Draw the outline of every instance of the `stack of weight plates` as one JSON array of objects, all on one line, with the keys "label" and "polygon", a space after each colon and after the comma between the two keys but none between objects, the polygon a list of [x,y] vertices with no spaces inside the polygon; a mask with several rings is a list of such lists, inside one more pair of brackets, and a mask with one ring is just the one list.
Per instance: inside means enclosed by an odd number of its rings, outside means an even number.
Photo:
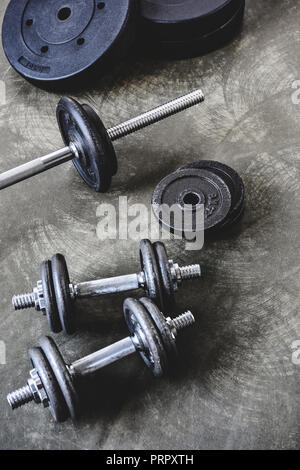
[{"label": "stack of weight plates", "polygon": [[245,6],[245,0],[141,0],[141,13],[142,17],[141,32],[148,49],[149,50],[167,57],[189,57],[206,53],[222,45],[228,41],[234,36],[241,26],[243,18]]},{"label": "stack of weight plates", "polygon": [[[185,235],[202,230],[203,226],[198,226],[197,210],[200,206],[204,208],[204,228],[205,235],[221,235],[238,222],[243,215],[245,204],[245,190],[243,182],[237,172],[225,164],[215,161],[200,161],[183,166],[160,181],[154,191],[152,199],[152,207],[155,215],[163,227],[172,233]],[[177,207],[182,217],[170,217],[170,212],[164,212],[164,207]],[[184,222],[189,221],[189,226]]]}]

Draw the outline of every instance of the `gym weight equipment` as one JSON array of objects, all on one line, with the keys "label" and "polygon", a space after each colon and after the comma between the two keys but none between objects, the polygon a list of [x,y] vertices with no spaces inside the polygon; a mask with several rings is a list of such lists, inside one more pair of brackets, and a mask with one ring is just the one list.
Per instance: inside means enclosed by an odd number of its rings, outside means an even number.
[{"label": "gym weight equipment", "polygon": [[206,169],[213,172],[223,179],[230,190],[231,196],[231,207],[227,216],[221,226],[222,230],[227,229],[239,221],[244,211],[245,205],[245,187],[242,179],[238,173],[234,169],[223,163],[217,161],[207,160],[201,160],[203,161],[194,162],[180,167],[177,171],[185,170],[189,168],[202,169]]},{"label": "gym weight equipment", "polygon": [[69,87],[88,79],[96,72],[101,73],[112,63],[127,55],[133,44],[136,36],[137,14],[136,0],[106,0],[102,2],[95,0],[87,0],[83,1],[71,0],[11,0],[8,6],[4,17],[2,29],[2,42],[7,59],[15,70],[25,78],[37,85],[46,88]]},{"label": "gym weight equipment", "polygon": [[70,97],[63,97],[59,102],[57,108],[57,119],[62,136],[66,146],[59,150],[47,155],[0,174],[0,190],[8,187],[63,163],[72,160],[77,170],[87,185],[98,192],[104,192],[109,189],[113,175],[117,173],[117,161],[112,142],[200,103],[204,101],[204,96],[201,90],[197,90],[190,93],[123,123],[110,129],[106,129],[96,112],[87,104],[81,105]]},{"label": "gym weight equipment", "polygon": [[[163,227],[174,233],[193,233],[199,231],[196,225],[199,221],[196,217],[199,205],[204,205],[204,230],[206,235],[215,235],[227,229],[237,222],[243,213],[245,204],[245,188],[242,180],[235,170],[226,165],[219,162],[206,160],[192,163],[181,167],[177,170],[160,181],[154,191],[152,199],[152,207],[155,215]],[[181,212],[181,217],[176,218],[164,217],[161,207],[164,203],[167,207],[176,206]],[[190,226],[183,226],[189,216]]]},{"label": "gym weight equipment", "polygon": [[163,56],[173,58],[184,58],[204,54],[221,46],[232,39],[242,24],[245,7],[245,0],[141,0],[141,11],[140,34],[143,40],[143,48],[147,47],[148,52]]},{"label": "gym weight equipment", "polygon": [[39,347],[31,348],[29,354],[33,367],[27,385],[7,395],[7,400],[12,409],[16,409],[32,401],[45,407],[49,407],[55,421],[63,421],[70,417],[74,420],[78,417],[80,409],[80,400],[77,385],[77,379],[93,374],[104,367],[136,352],[140,354],[147,367],[149,367],[155,376],[162,376],[176,358],[176,336],[179,331],[191,325],[195,322],[194,316],[188,311],[173,319],[165,317],[154,303],[148,297],[138,300],[129,298],[125,300],[123,308],[125,319],[129,329],[130,335],[126,338],[70,364],[66,364],[60,352],[53,339],[49,337],[43,337],[39,342]]},{"label": "gym weight equipment", "polygon": [[140,242],[140,253],[141,271],[135,274],[125,275],[106,279],[102,278],[97,280],[75,284],[71,283],[65,258],[61,254],[57,254],[52,257],[52,261],[47,260],[42,263],[40,268],[41,278],[31,293],[13,296],[12,301],[15,310],[19,310],[33,307],[47,315],[49,326],[52,332],[57,333],[62,330],[69,335],[75,331],[73,307],[76,299],[92,297],[143,288],[147,296],[155,302],[163,312],[170,312],[174,307],[174,295],[182,281],[201,277],[201,269],[199,264],[185,266],[181,267],[168,258],[165,246],[161,241],[153,244],[146,238]]}]

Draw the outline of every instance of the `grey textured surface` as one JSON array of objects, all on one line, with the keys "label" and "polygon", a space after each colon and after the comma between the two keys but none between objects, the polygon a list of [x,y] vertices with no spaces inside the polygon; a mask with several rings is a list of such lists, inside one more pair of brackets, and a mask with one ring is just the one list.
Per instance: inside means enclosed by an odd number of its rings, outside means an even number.
[{"label": "grey textured surface", "polygon": [[[292,363],[292,343],[300,338],[299,295],[300,106],[292,103],[292,83],[300,77],[300,5],[296,0],[248,0],[243,32],[233,43],[204,57],[180,61],[132,60],[117,66],[110,76],[99,79],[98,88],[72,95],[98,108],[108,126],[200,86],[206,94],[206,103],[116,144],[120,167],[110,192],[102,196],[92,192],[82,182],[70,163],[0,193],[0,261],[1,319],[0,339],[6,343],[7,363],[0,366],[0,449],[252,449],[299,449],[299,366]],[[202,280],[185,287],[178,299],[178,312],[189,307],[197,317],[197,327],[183,335],[180,345],[185,365],[176,377],[154,380],[139,358],[129,359],[106,370],[90,382],[89,404],[78,424],[55,424],[41,407],[30,405],[13,413],[5,402],[6,393],[23,383],[29,370],[27,351],[48,330],[46,320],[34,310],[14,313],[11,308],[11,296],[32,287],[39,276],[39,262],[59,251],[67,256],[72,278],[77,281],[130,272],[138,268],[137,241],[100,242],[96,235],[96,208],[100,202],[118,203],[118,195],[129,195],[129,201],[149,204],[153,188],[163,176],[183,164],[198,159],[217,159],[234,167],[244,179],[247,192],[247,209],[240,227],[227,239],[210,243],[199,253],[184,252],[182,243],[167,243],[172,256],[185,262],[200,261],[204,272]],[[27,83],[10,68],[1,49],[0,53],[1,79],[6,85],[6,102],[0,105],[1,172],[62,145],[55,119],[55,108],[59,95],[43,92]],[[75,359],[120,338],[126,331],[121,314],[122,295],[78,303],[81,330],[70,339],[58,334],[56,339],[68,359]],[[1,18],[7,4],[6,0],[0,6]]]}]

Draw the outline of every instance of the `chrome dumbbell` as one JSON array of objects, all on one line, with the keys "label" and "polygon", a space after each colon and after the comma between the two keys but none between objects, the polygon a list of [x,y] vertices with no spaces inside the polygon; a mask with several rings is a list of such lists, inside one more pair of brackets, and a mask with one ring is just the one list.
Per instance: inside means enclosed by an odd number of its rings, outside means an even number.
[{"label": "chrome dumbbell", "polygon": [[105,279],[100,279],[76,284],[71,283],[65,258],[60,254],[53,255],[52,261],[44,261],[41,265],[41,278],[31,293],[23,294],[14,296],[12,300],[13,305],[16,310],[33,308],[46,314],[51,331],[56,333],[62,330],[68,334],[72,334],[75,328],[74,315],[74,301],[78,299],[103,295],[143,288],[147,296],[153,300],[163,312],[170,312],[174,307],[174,294],[178,289],[180,284],[185,280],[199,278],[201,274],[200,264],[181,266],[169,259],[164,243],[158,242],[152,244],[149,240],[145,239],[140,242],[140,251],[141,271],[137,273]]},{"label": "chrome dumbbell", "polygon": [[9,394],[7,398],[12,409],[16,409],[32,401],[50,408],[51,413],[56,421],[63,421],[70,417],[74,419],[78,418],[80,407],[80,401],[78,393],[78,379],[94,373],[108,365],[134,353],[138,352],[146,364],[152,371],[155,376],[160,376],[164,374],[177,353],[176,346],[176,336],[180,330],[194,323],[195,319],[190,310],[173,319],[165,317],[154,303],[148,298],[143,298],[139,300],[129,298],[125,300],[123,309],[126,322],[130,332],[129,336],[109,346],[67,365],[53,339],[49,337],[43,337],[39,342],[39,347],[30,348],[29,353],[33,368],[30,372],[30,377],[25,386]]}]

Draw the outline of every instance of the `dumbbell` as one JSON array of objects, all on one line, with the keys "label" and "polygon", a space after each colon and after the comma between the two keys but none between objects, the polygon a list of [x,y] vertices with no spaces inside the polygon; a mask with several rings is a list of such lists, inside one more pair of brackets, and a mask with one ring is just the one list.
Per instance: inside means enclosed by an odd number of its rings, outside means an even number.
[{"label": "dumbbell", "polygon": [[92,297],[143,288],[148,296],[165,312],[170,312],[174,307],[174,295],[182,281],[201,277],[201,269],[199,264],[185,266],[181,267],[168,258],[165,246],[161,241],[152,244],[149,240],[145,239],[140,242],[140,253],[141,271],[137,273],[104,279],[100,279],[76,284],[71,283],[65,258],[62,254],[57,254],[52,257],[52,261],[47,260],[42,263],[40,268],[41,278],[31,293],[13,296],[12,301],[15,310],[33,308],[46,314],[51,331],[57,333],[62,330],[69,335],[75,331],[73,305],[76,299]]},{"label": "dumbbell", "polygon": [[118,163],[112,142],[191,107],[204,101],[204,96],[201,90],[197,90],[190,93],[107,130],[95,111],[87,104],[81,104],[69,97],[62,97],[57,106],[57,119],[60,131],[65,144],[64,148],[0,174],[0,190],[8,187],[42,172],[66,162],[72,160],[80,175],[89,187],[98,192],[104,192],[109,189],[113,175],[117,173]]},{"label": "dumbbell", "polygon": [[176,338],[178,331],[194,323],[194,316],[188,311],[173,319],[165,317],[157,306],[149,298],[143,298],[139,300],[129,298],[125,300],[123,308],[125,319],[129,329],[130,335],[124,339],[78,360],[69,365],[64,360],[57,346],[52,338],[45,336],[39,342],[39,347],[30,348],[29,355],[33,366],[27,385],[7,395],[7,399],[12,409],[16,409],[32,401],[50,408],[52,415],[56,421],[61,422],[70,417],[74,420],[79,416],[80,402],[78,391],[78,379],[93,374],[104,367],[136,352],[140,354],[145,363],[151,370],[155,376],[162,376],[176,358]]}]

